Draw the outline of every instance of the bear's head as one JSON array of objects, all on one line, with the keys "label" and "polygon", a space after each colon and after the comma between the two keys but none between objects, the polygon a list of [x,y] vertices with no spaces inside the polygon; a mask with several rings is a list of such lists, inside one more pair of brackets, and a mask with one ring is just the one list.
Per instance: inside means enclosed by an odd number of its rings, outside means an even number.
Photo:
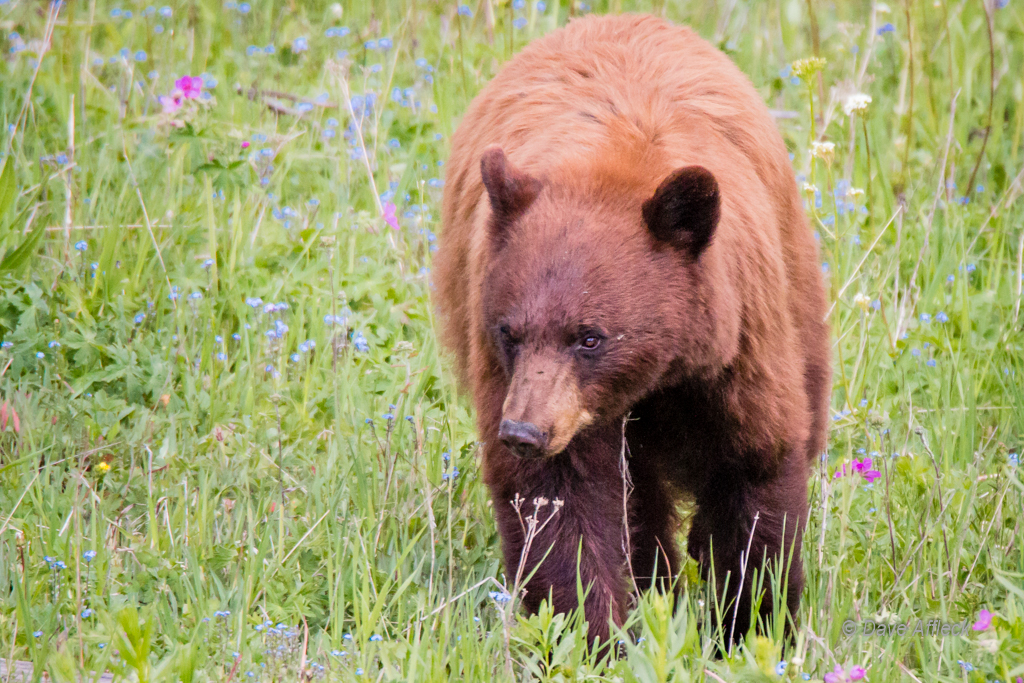
[{"label": "bear's head", "polygon": [[697,372],[722,360],[716,339],[714,301],[708,254],[719,221],[721,204],[716,176],[701,166],[688,165],[650,179],[650,171],[629,174],[601,173],[558,173],[540,180],[514,168],[498,146],[484,152],[480,170],[491,208],[488,229],[488,268],[483,281],[483,318],[495,373],[507,386],[497,438],[522,457],[554,456],[564,450],[573,438],[588,426],[622,418],[638,400],[681,373]]}]

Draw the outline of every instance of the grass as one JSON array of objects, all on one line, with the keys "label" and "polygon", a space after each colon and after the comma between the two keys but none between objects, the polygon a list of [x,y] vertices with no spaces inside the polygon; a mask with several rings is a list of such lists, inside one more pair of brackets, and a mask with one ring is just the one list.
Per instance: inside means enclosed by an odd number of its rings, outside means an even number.
[{"label": "grass", "polygon": [[[0,214],[0,658],[26,661],[60,681],[107,671],[124,680],[571,680],[662,681],[817,680],[862,665],[872,681],[1019,681],[1024,674],[1024,492],[1017,457],[1024,438],[1024,337],[1021,333],[1024,10],[1018,2],[891,2],[596,0],[586,3],[475,0],[460,13],[455,3],[403,0],[172,2],[165,8],[132,2],[0,2],[2,152]],[[731,55],[776,111],[820,239],[835,342],[834,422],[827,456],[813,482],[805,548],[808,576],[795,643],[784,651],[781,636],[752,637],[728,659],[715,660],[715,641],[696,627],[712,610],[692,562],[681,570],[679,598],[643,595],[624,632],[621,656],[606,660],[587,653],[579,615],[520,615],[507,600],[516,568],[502,568],[489,500],[477,473],[472,416],[435,341],[429,283],[448,141],[471,98],[516,50],[579,12],[650,11],[690,25]],[[975,622],[984,608],[995,615],[989,628],[960,634],[864,635],[864,623]],[[165,114],[159,100],[181,75],[203,73],[205,95]],[[834,476],[866,456],[879,477]],[[842,105],[855,92],[870,94],[866,108],[847,116]],[[381,218],[395,204],[398,230]]]}]

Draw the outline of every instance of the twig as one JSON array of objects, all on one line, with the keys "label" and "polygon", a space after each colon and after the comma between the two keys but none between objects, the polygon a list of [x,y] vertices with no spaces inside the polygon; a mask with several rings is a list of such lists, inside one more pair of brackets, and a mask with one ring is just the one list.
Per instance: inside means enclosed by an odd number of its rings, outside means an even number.
[{"label": "twig", "polygon": [[729,643],[734,642],[735,628],[738,617],[738,612],[745,583],[745,576],[751,547],[753,538],[759,518],[759,511],[755,513],[748,540],[748,544],[746,549],[742,556],[742,560],[740,570],[739,584],[736,601],[734,605],[734,612],[732,622],[730,628]]}]

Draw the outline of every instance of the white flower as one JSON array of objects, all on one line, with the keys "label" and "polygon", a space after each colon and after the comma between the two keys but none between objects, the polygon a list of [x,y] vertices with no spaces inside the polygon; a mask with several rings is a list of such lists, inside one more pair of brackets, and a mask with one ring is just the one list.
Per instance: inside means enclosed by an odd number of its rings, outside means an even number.
[{"label": "white flower", "polygon": [[812,156],[822,159],[829,165],[835,157],[835,144],[831,142],[812,142],[811,152]]},{"label": "white flower", "polygon": [[862,112],[866,110],[868,105],[872,102],[872,98],[868,95],[863,93],[854,93],[847,97],[843,105],[844,112],[848,116],[856,112]]},{"label": "white flower", "polygon": [[870,305],[870,298],[863,293],[857,293],[854,298],[854,303],[857,307],[861,308],[862,311],[867,312]]}]

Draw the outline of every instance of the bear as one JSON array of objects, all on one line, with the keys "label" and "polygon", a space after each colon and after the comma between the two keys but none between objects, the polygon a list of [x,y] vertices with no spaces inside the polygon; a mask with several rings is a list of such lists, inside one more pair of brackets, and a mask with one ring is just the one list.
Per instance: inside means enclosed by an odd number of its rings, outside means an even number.
[{"label": "bear", "polygon": [[[583,606],[590,643],[608,643],[612,625],[624,625],[635,588],[671,587],[682,566],[675,538],[689,518],[687,549],[722,606],[716,618],[729,647],[772,616],[774,598],[796,619],[804,579],[800,553],[811,467],[825,449],[831,386],[830,339],[820,259],[784,141],[750,80],[723,54],[690,30],[650,15],[582,17],[530,44],[507,63],[472,102],[451,139],[433,289],[444,344],[452,351],[461,385],[472,395],[481,447],[482,477],[490,491],[508,575],[524,577],[523,605],[534,612],[545,598],[560,612]],[[542,506],[535,529],[527,525],[536,505]]]}]

